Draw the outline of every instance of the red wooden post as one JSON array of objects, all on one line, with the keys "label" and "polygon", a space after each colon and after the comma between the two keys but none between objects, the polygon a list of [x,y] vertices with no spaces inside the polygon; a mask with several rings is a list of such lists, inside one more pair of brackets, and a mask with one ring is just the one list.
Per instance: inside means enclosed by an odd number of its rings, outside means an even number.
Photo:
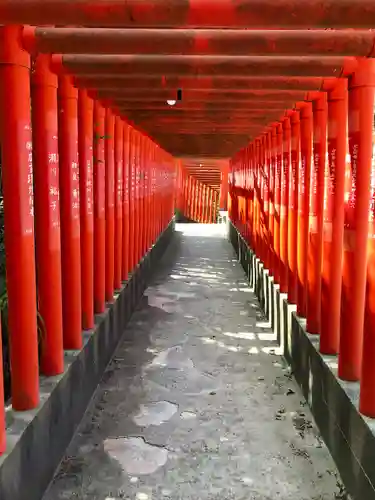
[{"label": "red wooden post", "polygon": [[[201,223],[204,224],[204,219],[205,201],[205,186],[202,182],[201,187]],[[169,185],[167,184],[168,189],[170,189]],[[170,182],[169,178],[168,180],[167,178],[168,182]],[[168,173],[169,175],[169,172]]]},{"label": "red wooden post", "polygon": [[[375,72],[375,61],[371,59],[359,60],[358,70],[349,78],[349,149],[351,160],[351,189],[345,215],[343,267],[339,363],[338,372],[339,377],[345,380],[356,381],[361,377],[361,370],[365,300],[368,227],[370,192],[370,178],[373,155],[373,140],[374,134],[373,127]],[[369,365],[373,364],[372,352],[373,346],[372,336],[366,337],[366,359],[364,363],[361,382],[362,390],[361,402],[363,407],[370,377]]]},{"label": "red wooden post", "polygon": [[139,195],[139,254],[139,261],[143,258],[144,254],[145,236],[145,173],[146,151],[146,142],[147,138],[142,134],[140,134],[139,149],[139,179],[138,183]]},{"label": "red wooden post", "polygon": [[63,315],[63,337],[65,349],[80,349],[82,345],[82,320],[81,297],[80,219],[79,178],[78,155],[78,122],[77,118],[78,108],[78,91],[74,87],[69,76],[60,76],[58,92],[59,108],[59,140],[61,211],[61,245],[62,267]]},{"label": "red wooden post", "polygon": [[152,173],[154,162],[154,150],[155,146],[153,142],[149,140],[149,148],[148,157],[147,172],[148,194],[148,235],[147,250],[149,250],[153,244],[152,231],[152,222],[153,214],[152,199],[153,201],[152,194]]},{"label": "red wooden post", "polygon": [[[151,160],[150,162],[151,146],[151,141],[146,137],[145,146],[145,152],[144,175],[144,179],[145,189],[144,187],[145,195],[145,214],[144,218],[145,222],[145,230],[144,251],[145,255],[148,252],[150,244],[150,219],[151,215],[150,204],[150,168]],[[181,190],[179,190],[179,198],[181,201]]]},{"label": "red wooden post", "polygon": [[267,136],[265,135],[259,139],[260,143],[260,152],[262,160],[262,183],[263,217],[263,260],[264,264],[267,269],[269,268],[270,257],[269,236],[269,173],[270,169],[268,152],[267,147]]},{"label": "red wooden post", "polygon": [[124,127],[122,119],[118,116],[116,116],[115,121],[115,236],[115,241],[114,250],[115,254],[114,263],[114,289],[121,289],[122,273],[123,251],[122,247],[123,243],[123,172],[124,168],[123,164],[124,158],[124,146],[123,142],[124,138]]},{"label": "red wooden post", "polygon": [[93,195],[93,117],[93,101],[88,95],[86,90],[79,90],[78,99],[78,140],[79,162],[80,200],[80,227],[81,249],[82,316],[82,325],[83,329],[90,329],[94,327],[94,218]]},{"label": "red wooden post", "polygon": [[128,281],[129,265],[129,218],[130,214],[129,205],[129,200],[130,192],[129,188],[130,172],[130,131],[130,126],[124,123],[123,154],[123,164],[124,168],[123,175],[123,222],[122,237],[123,235],[122,244],[122,281]]},{"label": "red wooden post", "polygon": [[262,259],[264,264],[267,269],[269,268],[269,257],[270,253],[269,242],[269,163],[267,155],[267,144],[266,135],[264,134],[259,137],[260,149],[261,161],[262,177],[262,189],[261,193],[262,199],[262,209],[263,231],[263,254]]},{"label": "red wooden post", "polygon": [[262,243],[260,235],[260,229],[259,225],[260,219],[260,204],[259,181],[259,142],[255,140],[254,149],[254,247],[255,253],[259,258],[262,253]]},{"label": "red wooden post", "polygon": [[274,273],[275,258],[274,243],[274,224],[275,222],[274,217],[275,205],[274,207],[275,199],[274,201],[275,183],[275,174],[276,168],[275,161],[275,136],[276,132],[274,128],[272,131],[267,134],[267,144],[269,163],[269,270],[271,275],[275,274]]},{"label": "red wooden post", "polygon": [[[64,372],[63,347],[62,288],[61,265],[60,218],[59,183],[58,128],[58,118],[57,95],[58,77],[50,70],[50,55],[39,55],[35,61],[31,87],[33,112],[32,116],[35,204],[35,233],[39,312],[44,321],[45,329],[45,337],[42,343],[40,364],[42,373],[50,377]],[[29,194],[32,195],[32,184],[29,189]]]},{"label": "red wooden post", "polygon": [[300,120],[301,118],[301,166],[299,170],[298,200],[297,253],[297,266],[298,270],[297,293],[297,314],[306,318],[307,282],[307,263],[309,207],[310,191],[310,176],[312,152],[312,107],[311,103],[305,103],[301,110]]},{"label": "red wooden post", "polygon": [[229,164],[227,163],[221,167],[221,176],[220,197],[220,209],[226,211],[228,207],[227,208],[228,190],[228,182],[229,168]]},{"label": "red wooden post", "polygon": [[94,179],[94,311],[99,314],[105,311],[105,275],[106,271],[105,262],[106,245],[105,241],[106,235],[105,206],[105,109],[97,102],[95,102],[94,109],[94,128],[93,139],[94,169],[93,173]]},{"label": "red wooden post", "polygon": [[149,156],[149,139],[146,137],[144,137],[143,150],[143,166],[142,179],[141,179],[143,187],[142,191],[143,193],[143,226],[144,224],[143,232],[142,255],[146,255],[148,248],[148,212],[148,178]]},{"label": "red wooden post", "polygon": [[[197,181],[196,188],[196,219],[199,224],[200,221],[200,190],[201,186],[199,181]],[[163,173],[163,198],[165,201],[165,170]],[[164,215],[165,213],[165,207],[164,209]]]},{"label": "red wooden post", "polygon": [[130,215],[129,220],[129,270],[133,273],[136,263],[136,239],[135,241],[136,233],[136,210],[135,189],[136,169],[135,160],[136,152],[135,145],[136,131],[131,127],[130,134],[130,187],[129,210]]},{"label": "red wooden post", "polygon": [[[262,198],[261,197],[261,177],[260,154],[260,144],[259,140],[255,140],[255,181],[256,203],[256,225],[255,229],[256,239],[256,251],[257,255],[261,260],[263,257],[263,248],[264,244],[261,223]],[[240,210],[241,206],[238,206],[239,210]]]},{"label": "red wooden post", "polygon": [[152,152],[152,157],[151,180],[151,194],[152,200],[151,198],[152,209],[151,214],[152,212],[152,244],[154,244],[156,240],[156,225],[157,217],[156,194],[156,170],[157,150],[157,146],[153,143]]},{"label": "red wooden post", "polygon": [[283,153],[281,181],[280,210],[280,293],[287,293],[288,289],[288,212],[289,190],[289,176],[291,157],[291,125],[290,118],[288,117],[283,120],[282,126],[283,132]]},{"label": "red wooden post", "polygon": [[7,275],[8,323],[11,340],[12,392],[12,404],[14,409],[21,411],[37,407],[39,402],[39,375],[38,358],[34,236],[34,215],[32,187],[33,183],[30,81],[30,56],[20,47],[21,27],[13,26],[0,27],[0,86],[2,177],[4,204],[5,246]]},{"label": "red wooden post", "polygon": [[326,169],[326,180],[323,234],[322,286],[321,295],[321,324],[320,351],[325,354],[337,354],[339,347],[341,303],[342,267],[344,220],[344,204],[347,138],[347,108],[348,102],[347,79],[340,79],[334,89],[328,93],[328,165]]},{"label": "red wooden post", "polygon": [[191,197],[191,201],[192,205],[191,206],[191,210],[192,220],[196,221],[196,215],[195,211],[196,203],[196,179],[194,178],[192,178],[192,184]]},{"label": "red wooden post", "polygon": [[276,135],[273,135],[275,142],[274,148],[276,148],[275,155],[275,173],[274,196],[274,249],[275,255],[273,273],[275,282],[280,283],[280,217],[281,186],[282,155],[283,137],[282,128],[282,124],[280,122],[274,127]]},{"label": "red wooden post", "polygon": [[297,301],[297,236],[298,214],[298,189],[300,162],[300,115],[299,111],[294,111],[291,115],[291,161],[289,175],[288,219],[288,302],[295,305]]},{"label": "red wooden post", "polygon": [[193,179],[190,175],[189,177],[189,181],[188,198],[188,215],[191,220],[192,218],[192,209],[193,191]]},{"label": "red wooden post", "polygon": [[[360,391],[360,411],[367,416],[375,418],[375,394],[374,390],[375,376],[374,360],[375,348],[375,338],[374,334],[375,318],[375,165],[373,156],[371,176],[370,195],[369,226],[369,232],[367,250],[367,279],[365,309],[364,324],[363,352]],[[375,139],[373,134],[373,140]]]},{"label": "red wooden post", "polygon": [[307,326],[307,331],[312,334],[320,334],[321,302],[321,283],[322,261],[323,227],[324,178],[326,161],[327,143],[327,98],[324,92],[317,99],[313,101],[313,160],[311,168],[310,199],[309,224],[307,294],[307,310],[306,314]]},{"label": "red wooden post", "polygon": [[210,187],[208,186],[206,186],[205,205],[205,222],[206,224],[210,223],[210,212],[209,208],[210,200]]},{"label": "red wooden post", "polygon": [[250,237],[250,244],[252,249],[255,250],[255,234],[254,230],[255,204],[255,161],[254,157],[255,153],[255,147],[253,142],[250,146],[249,167],[249,183],[250,187],[249,198],[249,215]]},{"label": "red wooden post", "polygon": [[140,202],[140,177],[141,173],[140,166],[141,159],[140,154],[140,150],[141,134],[135,130],[134,139],[134,205],[135,208],[134,213],[134,234],[135,256],[135,265],[137,266],[141,258],[141,223],[140,216],[141,212],[140,207],[141,203]]},{"label": "red wooden post", "polygon": [[141,228],[140,213],[141,215],[140,206],[140,160],[141,162],[140,153],[140,149],[141,134],[135,130],[134,137],[134,180],[135,184],[134,191],[134,204],[135,208],[134,213],[134,234],[135,256],[135,266],[137,266],[140,260],[141,256]]},{"label": "red wooden post", "polygon": [[[206,184],[205,189],[205,209],[204,220],[207,225],[209,222],[209,188]],[[247,221],[247,216],[246,218],[246,223]]]},{"label": "red wooden post", "polygon": [[[202,187],[203,187],[201,182],[199,180],[198,183],[198,206],[197,219],[200,224],[202,221],[202,191],[203,191]],[[167,191],[167,182],[165,185],[165,191]]]},{"label": "red wooden post", "polygon": [[184,176],[183,195],[183,212],[184,216],[188,217],[188,207],[189,187],[189,178],[185,171]]},{"label": "red wooden post", "polygon": [[201,187],[201,223],[205,224],[205,203],[206,205],[205,198],[205,186],[202,182]]},{"label": "red wooden post", "polygon": [[208,193],[208,220],[211,225],[213,222],[213,189],[211,188],[209,188]]},{"label": "red wooden post", "polygon": [[115,117],[110,109],[106,107],[105,114],[105,215],[106,219],[105,232],[106,249],[105,256],[105,260],[106,266],[105,271],[105,293],[106,301],[112,301],[114,292],[114,253],[115,211],[114,207],[115,203],[114,178],[115,174],[114,151],[114,143]]}]

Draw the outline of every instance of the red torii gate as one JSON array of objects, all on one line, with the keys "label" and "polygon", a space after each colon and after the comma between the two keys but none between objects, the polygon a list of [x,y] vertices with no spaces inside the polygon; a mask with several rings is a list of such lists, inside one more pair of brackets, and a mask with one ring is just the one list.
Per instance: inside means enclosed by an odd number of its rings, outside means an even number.
[{"label": "red torii gate", "polygon": [[[82,328],[92,328],[94,312],[101,313],[114,291],[136,265],[170,219],[173,207],[172,176],[175,160],[135,126],[146,126],[158,108],[154,101],[168,96],[155,92],[149,105],[142,91],[134,97],[134,109],[125,90],[134,76],[147,82],[147,94],[157,80],[169,91],[186,80],[199,104],[169,114],[171,128],[182,122],[186,136],[193,131],[186,122],[199,123],[203,132],[216,120],[222,135],[224,155],[248,141],[240,132],[247,128],[251,141],[232,161],[230,216],[268,267],[301,316],[306,316],[308,330],[321,335],[321,352],[336,353],[340,336],[339,375],[346,380],[361,380],[361,411],[375,417],[373,354],[375,347],[372,337],[374,285],[372,239],[368,240],[374,85],[373,45],[372,22],[375,15],[375,2],[249,0],[240,7],[230,0],[182,3],[178,1],[70,0],[0,0],[0,97],[9,317],[12,342],[13,408],[21,410],[37,407],[39,376],[34,248],[34,183],[35,187],[35,233],[39,307],[48,331],[40,364],[46,376],[63,372],[63,348],[80,349]],[[153,51],[169,55],[148,57],[154,40],[146,31],[99,32],[100,43],[87,28],[40,28],[23,30],[23,25],[63,25],[122,27],[188,27],[186,34],[163,31]],[[215,101],[215,90],[250,90],[240,80],[246,76],[259,91],[252,109],[251,99],[233,96],[233,112],[209,108],[205,100]],[[343,32],[229,32],[225,34],[191,33],[194,28],[349,28]],[[346,119],[348,115],[352,181],[349,202],[344,214],[344,187],[347,144]],[[211,135],[203,135],[196,143],[210,156],[217,146]],[[200,99],[194,91],[193,75],[207,80],[207,93]],[[323,210],[327,127],[330,175],[326,177],[327,199]],[[296,90],[280,95],[279,106],[267,94],[271,90]],[[167,125],[161,112],[150,132]],[[183,153],[183,143],[175,139],[174,154]],[[337,267],[342,253],[344,261],[343,276]],[[1,421],[1,449],[5,441],[4,425]],[[122,54],[130,39],[134,48]],[[204,190],[196,183],[194,193]],[[56,293],[51,293],[51,282],[56,286]],[[163,147],[169,139],[161,135]],[[362,344],[364,320],[367,328]],[[241,204],[242,220],[236,207]],[[366,267],[368,244],[370,260]],[[33,53],[33,68],[28,50]]]}]

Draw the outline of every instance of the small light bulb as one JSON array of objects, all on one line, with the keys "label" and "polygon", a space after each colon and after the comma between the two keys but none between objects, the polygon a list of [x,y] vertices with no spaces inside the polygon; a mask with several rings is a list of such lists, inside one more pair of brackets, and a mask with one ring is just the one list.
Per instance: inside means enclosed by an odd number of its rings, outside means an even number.
[{"label": "small light bulb", "polygon": [[176,100],[167,100],[167,104],[170,106],[174,106],[176,104]]}]

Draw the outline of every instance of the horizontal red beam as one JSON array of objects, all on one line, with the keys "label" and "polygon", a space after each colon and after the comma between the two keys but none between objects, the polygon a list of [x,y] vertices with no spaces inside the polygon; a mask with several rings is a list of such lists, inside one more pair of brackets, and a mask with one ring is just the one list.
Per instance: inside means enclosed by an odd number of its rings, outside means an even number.
[{"label": "horizontal red beam", "polygon": [[[245,127],[241,129],[218,129],[214,130],[197,128],[196,130],[177,130],[174,134],[172,131],[168,134],[163,133],[163,137],[168,139],[169,142],[171,142],[174,136],[189,136],[189,137],[203,134],[212,136],[216,138],[220,137],[223,135],[231,135],[236,136],[239,134],[246,134],[247,131]],[[254,136],[254,134],[247,133],[247,137],[249,138]],[[160,139],[161,135],[156,136]]]},{"label": "horizontal red beam", "polygon": [[204,128],[208,128],[211,130],[223,128],[227,128],[231,130],[242,128],[246,128],[246,130],[253,130],[262,125],[268,125],[270,121],[268,118],[263,119],[261,117],[233,120],[210,121],[202,119],[198,120],[194,120],[191,122],[185,122],[181,123],[177,122],[158,122],[154,124],[151,122],[144,120],[134,120],[141,126],[147,127],[149,130],[160,131],[165,130],[177,133],[180,130],[196,130]]},{"label": "horizontal red beam", "polygon": [[124,103],[114,99],[112,104],[125,112],[138,113],[143,113],[151,112],[159,116],[183,116],[190,113],[221,112],[237,112],[253,114],[261,114],[270,110],[281,111],[293,107],[297,100],[293,101],[279,102],[244,102],[240,101],[208,103],[202,102],[183,103],[181,106],[170,106],[157,103],[132,103]]},{"label": "horizontal red beam", "polygon": [[168,125],[174,127],[189,125],[193,123],[197,126],[204,124],[212,126],[223,124],[247,124],[248,126],[252,123],[257,125],[264,124],[268,124],[273,121],[278,120],[282,117],[283,113],[277,113],[277,114],[245,116],[246,115],[236,116],[228,114],[224,115],[221,113],[216,117],[210,117],[203,114],[201,116],[197,115],[195,117],[193,114],[189,120],[188,116],[185,120],[166,119],[168,118],[159,119],[143,115],[130,115],[128,114],[124,115],[142,127],[146,125],[152,128],[159,128]]},{"label": "horizontal red beam", "polygon": [[241,75],[234,77],[230,75],[215,77],[205,77],[200,75],[189,77],[178,77],[146,75],[142,75],[142,77],[130,75],[110,76],[100,75],[100,78],[85,76],[81,76],[76,79],[77,85],[91,89],[116,90],[120,89],[155,90],[155,89],[164,90],[170,89],[175,91],[179,88],[197,90],[201,90],[220,91],[224,90],[232,92],[236,91],[245,92],[253,90],[284,90],[288,91],[299,90],[309,91],[318,90],[323,90],[326,86],[330,87],[334,84],[335,78],[307,77],[287,77],[279,76],[270,78],[270,77],[251,76],[245,77]]},{"label": "horizontal red beam", "polygon": [[261,28],[373,28],[375,16],[375,3],[371,0],[303,0],[298,1],[284,0],[244,0],[237,2],[230,0],[208,0],[192,1],[168,0],[89,0],[0,0],[0,23],[7,24],[52,25],[68,25],[133,28],[138,27],[154,27]]},{"label": "horizontal red beam", "polygon": [[38,28],[29,28],[25,31],[27,47],[43,53],[94,54],[116,54],[215,55],[287,55],[313,56],[317,55],[360,56],[371,57],[374,53],[374,32],[362,30],[349,31],[315,30],[304,31],[288,30],[204,30],[138,29],[69,28]]},{"label": "horizontal red beam", "polygon": [[[177,106],[190,101],[268,101],[302,100],[308,92],[302,91],[288,91],[284,90],[276,91],[263,90],[243,92],[217,91],[204,90],[206,89],[195,90],[183,89],[181,102],[177,102]],[[144,102],[151,101],[158,101],[165,104],[167,100],[177,99],[177,91],[154,89],[139,90],[135,88],[131,90],[129,89],[123,90],[120,85],[118,89],[108,90],[100,90],[99,95],[104,97],[111,96],[123,101],[139,101]]]},{"label": "horizontal red beam", "polygon": [[356,66],[355,58],[327,57],[302,57],[230,56],[156,56],[102,55],[63,55],[62,60],[57,56],[52,56],[54,61],[54,69],[59,69],[60,60],[66,69],[76,75],[146,75],[152,74],[157,75],[192,76],[224,76],[228,75],[237,76],[294,76],[317,77],[338,77],[354,70]]}]

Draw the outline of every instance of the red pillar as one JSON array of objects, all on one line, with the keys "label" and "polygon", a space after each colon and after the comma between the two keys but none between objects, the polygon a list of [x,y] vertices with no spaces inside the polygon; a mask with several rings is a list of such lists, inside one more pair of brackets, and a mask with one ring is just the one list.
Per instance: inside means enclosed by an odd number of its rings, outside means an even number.
[{"label": "red pillar", "polygon": [[[38,308],[45,326],[44,338],[42,344],[40,364],[42,373],[48,376],[58,375],[64,371],[63,346],[61,259],[60,232],[59,170],[58,143],[58,125],[57,94],[58,78],[50,69],[50,55],[41,55],[36,58],[32,75],[33,141],[35,208],[36,265],[38,272]],[[32,196],[32,185],[29,191]]]},{"label": "red pillar", "polygon": [[274,275],[275,256],[274,245],[274,220],[275,202],[274,198],[275,184],[276,159],[275,154],[275,137],[276,131],[274,130],[267,134],[267,144],[269,163],[269,269],[272,276]]},{"label": "red pillar", "polygon": [[105,293],[106,301],[112,301],[114,292],[114,253],[115,211],[114,207],[115,203],[114,180],[115,173],[114,156],[114,143],[115,117],[110,109],[106,107],[105,114],[105,221],[106,219],[105,232],[106,249],[105,258]]},{"label": "red pillar", "polygon": [[297,237],[298,215],[298,189],[300,162],[300,115],[299,111],[294,111],[291,115],[291,161],[289,175],[288,219],[288,302],[295,305],[297,301],[297,279],[298,275],[297,266]]},{"label": "red pillar", "polygon": [[129,196],[129,180],[130,176],[129,167],[130,158],[129,139],[130,127],[124,122],[123,159],[123,209],[122,250],[122,281],[128,281],[129,265]]},{"label": "red pillar", "polygon": [[[360,392],[360,403],[359,408],[361,412],[367,416],[375,418],[375,404],[374,389],[375,373],[374,364],[375,342],[374,334],[375,316],[375,171],[374,156],[372,156],[372,164],[370,194],[369,227],[367,253],[367,279],[365,309],[364,324],[363,353]],[[372,67],[369,71],[371,77],[375,73]],[[374,77],[372,77],[371,85],[375,84]],[[372,135],[374,139],[374,129]]]},{"label": "red pillar", "polygon": [[[145,255],[148,251],[150,246],[150,220],[151,216],[150,197],[150,177],[151,155],[151,142],[147,137],[145,144],[145,159],[144,172],[145,194],[145,232],[144,251]],[[182,190],[179,190],[180,195]]]},{"label": "red pillar", "polygon": [[94,127],[93,142],[94,164],[94,260],[94,307],[95,313],[101,314],[105,309],[105,260],[106,246],[105,239],[106,235],[105,206],[105,109],[97,102],[95,102],[94,109]]},{"label": "red pillar", "polygon": [[267,251],[265,238],[266,238],[265,230],[264,197],[264,160],[262,138],[259,137],[254,140],[253,156],[254,178],[254,202],[255,214],[254,222],[257,226],[254,228],[255,240],[255,247],[257,256],[264,262],[266,260],[265,255]]},{"label": "red pillar", "polygon": [[208,214],[209,219],[209,223],[212,224],[214,223],[213,216],[213,190],[211,187],[209,190],[209,198],[208,202],[209,206],[208,210],[209,216]]},{"label": "red pillar", "polygon": [[297,267],[298,271],[297,292],[297,314],[306,318],[307,284],[307,261],[309,218],[310,180],[310,176],[312,152],[312,107],[311,103],[305,103],[301,110],[300,118],[301,148],[301,166],[299,171],[298,200],[298,214],[297,237]]},{"label": "red pillar", "polygon": [[310,200],[309,225],[308,258],[307,297],[307,331],[312,334],[319,334],[321,329],[320,327],[321,309],[321,283],[322,261],[323,227],[324,178],[326,161],[327,143],[327,98],[324,92],[317,99],[313,101],[313,159],[311,171]]},{"label": "red pillar", "polygon": [[139,132],[135,131],[134,136],[133,142],[134,148],[134,179],[135,183],[134,194],[134,239],[135,257],[135,261],[134,265],[137,266],[140,260],[141,254],[140,248],[141,234],[140,211],[140,146],[141,136]]},{"label": "red pillar", "polygon": [[[204,219],[205,203],[205,187],[203,183],[201,185],[201,197],[200,195],[201,201],[201,223],[204,223]],[[168,189],[169,189],[168,183],[167,185]],[[168,173],[169,175],[169,172]],[[169,182],[169,179],[168,180]]]},{"label": "red pillar", "polygon": [[[196,190],[196,219],[199,224],[200,221],[200,196],[201,186],[199,182],[200,181],[197,181]],[[163,187],[164,197],[165,195],[165,179],[163,179]]]},{"label": "red pillar", "polygon": [[374,389],[375,377],[374,359],[375,349],[375,337],[374,333],[375,319],[375,164],[373,160],[371,175],[370,196],[369,225],[369,233],[367,251],[367,275],[365,308],[363,341],[362,366],[360,390],[360,411],[367,416],[375,418],[375,393]]},{"label": "red pillar", "polygon": [[5,231],[5,245],[7,274],[8,322],[11,344],[12,386],[12,405],[15,410],[24,410],[35,408],[39,402],[39,377],[37,335],[37,322],[34,247],[34,228],[32,147],[30,87],[30,57],[20,46],[21,28],[16,26],[0,27],[0,102],[1,116],[2,181],[3,187]]},{"label": "red pillar", "polygon": [[204,184],[202,184],[202,218],[201,222],[204,223],[206,223],[206,188]]},{"label": "red pillar", "polygon": [[193,178],[192,187],[192,220],[196,221],[196,180],[197,179]]},{"label": "red pillar", "polygon": [[[157,224],[157,215],[156,192],[156,174],[157,154],[157,150],[158,152],[157,146],[153,143],[152,158],[151,184],[152,200],[152,227],[153,225],[152,234],[152,243],[154,244],[156,240],[157,234],[157,230],[156,226]],[[188,209],[190,215],[190,204]],[[190,177],[189,179],[189,187],[190,185]]]},{"label": "red pillar", "polygon": [[82,304],[82,329],[90,329],[94,327],[94,220],[93,195],[93,101],[88,95],[86,90],[79,90],[78,99],[78,140],[79,162],[80,204],[80,227],[81,249],[81,270]]},{"label": "red pillar", "polygon": [[[249,187],[248,200],[248,208],[249,242],[250,246],[254,251],[254,239],[255,241],[254,234],[254,145],[250,144],[249,148],[248,169],[248,173],[249,179],[248,183]],[[268,228],[268,221],[267,226]]]},{"label": "red pillar", "polygon": [[283,134],[283,157],[282,166],[281,185],[280,208],[280,292],[285,294],[288,290],[288,211],[289,189],[290,152],[291,150],[291,127],[290,118],[285,118],[282,124]]},{"label": "red pillar", "polygon": [[208,186],[207,187],[206,185],[205,207],[206,205],[205,214],[205,222],[206,224],[210,223],[210,187]]},{"label": "red pillar", "polygon": [[[358,70],[349,78],[349,149],[351,160],[351,187],[349,201],[346,208],[344,234],[343,272],[341,306],[340,346],[338,374],[343,380],[355,381],[360,378],[362,354],[364,314],[365,302],[367,249],[370,188],[370,175],[372,166],[373,150],[373,123],[374,107],[375,61],[371,59],[359,60]],[[366,360],[363,367],[362,380],[362,403],[367,380],[369,362],[374,363],[370,355],[369,359],[366,352]],[[371,337],[366,337],[366,347],[369,353],[373,344]]]},{"label": "red pillar", "polygon": [[344,203],[347,138],[347,107],[348,103],[347,88],[347,79],[340,79],[337,84],[336,88],[328,93],[328,169],[326,166],[326,180],[323,231],[323,250],[321,296],[321,324],[320,351],[325,354],[338,354],[339,344],[341,304],[342,267],[344,220]]},{"label": "red pillar", "polygon": [[82,334],[81,330],[82,320],[81,297],[81,273],[80,250],[80,212],[79,189],[78,146],[78,122],[77,118],[78,98],[78,91],[73,86],[69,76],[61,76],[59,80],[58,96],[59,102],[59,139],[60,175],[61,209],[61,243],[62,265],[63,315],[63,337],[65,349],[80,349],[82,345]]},{"label": "red pillar", "polygon": [[122,247],[123,241],[123,172],[124,146],[123,142],[124,138],[124,127],[122,119],[118,116],[116,116],[115,121],[115,242],[114,249],[115,253],[114,266],[114,289],[121,289],[122,273],[122,267],[123,251]]},{"label": "red pillar", "polygon": [[185,172],[184,178],[184,182],[183,199],[183,214],[187,217],[188,217],[189,205],[188,201],[189,199],[189,186],[190,176],[189,178]]},{"label": "red pillar", "polygon": [[139,180],[138,184],[139,196],[139,261],[143,258],[144,254],[145,230],[145,167],[146,145],[146,137],[142,134],[140,134],[139,147]]},{"label": "red pillar", "polygon": [[129,164],[130,172],[130,184],[129,213],[130,213],[129,220],[129,270],[133,273],[136,263],[136,228],[135,224],[136,212],[136,204],[135,195],[136,185],[135,187],[136,179],[136,169],[135,158],[136,152],[135,145],[136,131],[131,128],[130,133],[130,166]]},{"label": "red pillar", "polygon": [[193,180],[191,176],[189,176],[189,181],[188,200],[188,216],[191,220],[192,218],[192,208],[193,190]]},{"label": "red pillar", "polygon": [[[198,183],[197,190],[197,204],[198,208],[197,211],[197,218],[198,222],[202,222],[202,185],[199,181]],[[165,190],[165,185],[164,188]]]},{"label": "red pillar", "polygon": [[[264,248],[264,243],[262,231],[262,207],[261,184],[261,176],[260,143],[259,139],[255,139],[255,156],[254,160],[255,174],[255,181],[256,203],[256,216],[255,221],[256,225],[255,229],[256,241],[256,252],[258,257],[263,260]],[[238,211],[241,215],[241,196],[238,196],[239,200],[238,205]]]},{"label": "red pillar", "polygon": [[267,154],[267,136],[264,136],[259,139],[260,144],[260,152],[262,168],[262,183],[263,227],[263,244],[262,257],[264,264],[267,269],[269,268],[270,253],[269,238],[270,238],[269,233],[269,168],[270,168],[268,159]]},{"label": "red pillar", "polygon": [[282,124],[277,124],[274,128],[273,134],[275,153],[275,162],[274,205],[274,252],[273,275],[276,283],[280,283],[280,231],[280,212],[281,190],[281,170],[283,145]]}]

